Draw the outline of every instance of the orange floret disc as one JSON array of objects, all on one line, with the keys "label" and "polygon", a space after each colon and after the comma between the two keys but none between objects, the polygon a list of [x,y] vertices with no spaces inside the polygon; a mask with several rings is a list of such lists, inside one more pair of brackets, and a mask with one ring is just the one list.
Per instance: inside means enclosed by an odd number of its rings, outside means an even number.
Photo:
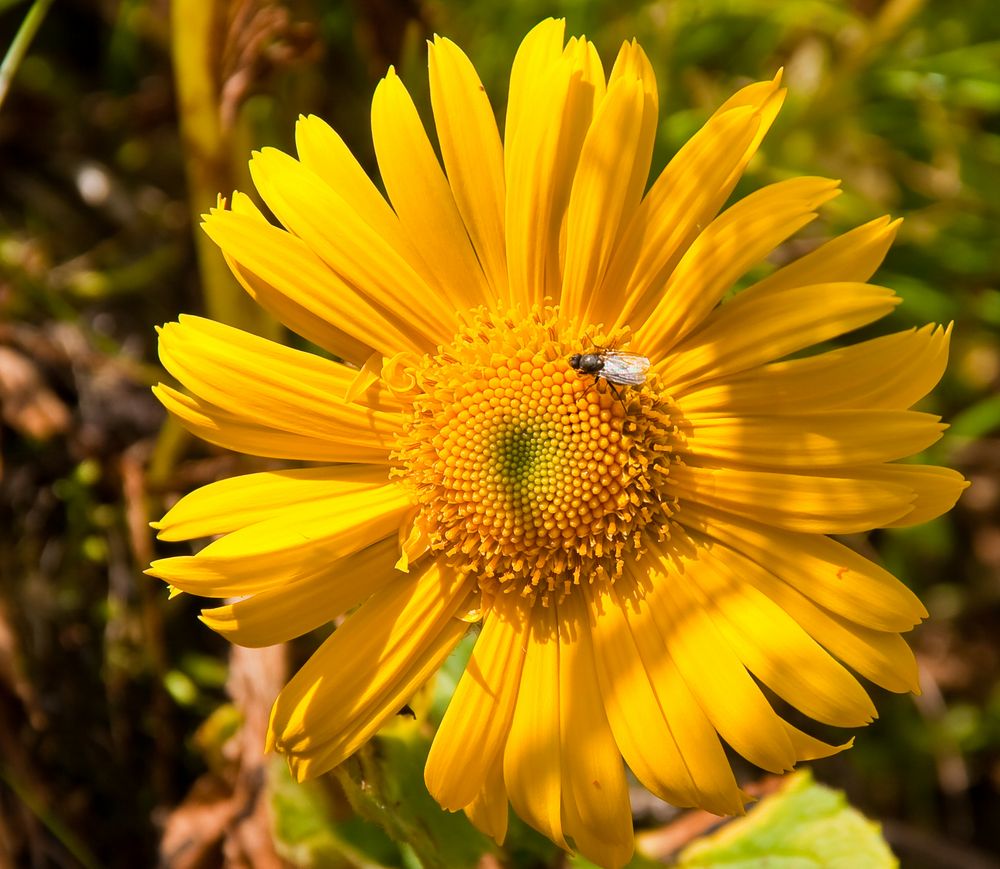
[{"label": "orange floret disc", "polygon": [[504,317],[479,310],[453,344],[423,358],[414,373],[423,391],[414,400],[413,416],[394,455],[397,476],[414,487],[421,509],[418,518],[433,550],[447,554],[479,574],[484,595],[513,591],[524,596],[564,594],[581,582],[612,580],[620,575],[625,545],[642,548],[643,531],[663,539],[673,507],[662,495],[678,436],[669,398],[659,393],[657,379],[613,394],[604,381],[574,371],[567,362],[570,355],[598,346],[619,345],[624,337],[587,334],[545,307],[524,316],[513,312]]}]

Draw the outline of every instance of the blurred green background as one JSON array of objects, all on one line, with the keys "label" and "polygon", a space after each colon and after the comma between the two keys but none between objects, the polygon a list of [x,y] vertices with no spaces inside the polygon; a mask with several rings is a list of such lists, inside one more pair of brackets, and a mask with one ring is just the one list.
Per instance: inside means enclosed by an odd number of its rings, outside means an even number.
[{"label": "blurred green background", "polygon": [[[262,720],[288,666],[309,647],[236,654],[196,621],[197,601],[175,599],[140,572],[158,551],[146,523],[181,492],[252,465],[178,434],[148,391],[159,376],[153,327],[184,311],[211,314],[266,334],[278,333],[245,302],[216,252],[200,245],[193,219],[234,187],[249,189],[245,159],[262,144],[291,150],[295,117],[311,111],[326,118],[375,172],[367,116],[372,90],[393,63],[423,110],[427,107],[425,40],[436,31],[457,41],[472,59],[501,114],[510,62],[522,35],[547,14],[566,16],[568,33],[587,33],[609,65],[622,40],[637,36],[657,69],[662,109],[654,172],[735,88],[783,68],[790,96],[736,194],[798,173],[841,177],[845,192],[782,258],[885,212],[906,219],[877,281],[897,289],[905,302],[876,331],[954,320],[951,368],[926,406],[953,424],[929,459],[958,468],[974,482],[952,514],[929,525],[849,541],[883,562],[922,596],[932,617],[911,635],[926,686],[919,699],[874,692],[881,715],[849,752],[814,766],[816,778],[845,790],[852,803],[877,820],[904,866],[994,867],[1000,848],[1000,171],[1000,14],[995,0],[797,0],[679,0],[656,2],[392,0],[346,3],[57,0],[18,68],[0,119],[0,865],[137,867],[237,865],[418,866],[420,848],[400,847],[354,812],[399,826],[395,833],[457,843],[441,865],[499,865],[457,817],[441,820],[419,794],[419,753],[455,675],[446,672],[375,750],[355,760],[354,772],[307,789],[294,788],[260,756]],[[516,866],[556,866],[562,858],[517,827],[504,859]],[[673,810],[636,793],[638,827],[656,832],[674,819]],[[11,43],[29,5],[0,0],[0,53]],[[362,771],[378,796],[412,802],[409,820],[351,790]],[[380,786],[388,758],[400,764]]]}]

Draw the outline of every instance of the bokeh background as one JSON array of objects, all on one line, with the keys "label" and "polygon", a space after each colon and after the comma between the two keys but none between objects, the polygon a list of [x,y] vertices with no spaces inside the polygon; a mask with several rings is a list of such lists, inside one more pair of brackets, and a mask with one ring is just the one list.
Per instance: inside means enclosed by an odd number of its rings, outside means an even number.
[{"label": "bokeh background", "polygon": [[[191,440],[166,420],[148,388],[160,378],[153,327],[185,311],[209,314],[269,336],[281,333],[248,304],[217,253],[200,241],[196,216],[233,188],[250,189],[245,162],[251,149],[270,144],[291,151],[295,117],[311,111],[326,118],[374,173],[368,116],[371,93],[390,63],[396,66],[421,109],[428,108],[425,40],[435,32],[454,38],[474,60],[498,112],[502,112],[510,63],[521,35],[547,14],[565,15],[570,33],[587,33],[608,60],[625,38],[638,37],[657,71],[663,115],[656,146],[654,172],[735,88],[784,67],[789,99],[736,194],[797,174],[842,178],[845,193],[776,257],[788,260],[826,237],[888,212],[906,219],[877,281],[897,289],[905,303],[871,333],[954,320],[951,367],[924,406],[953,424],[927,460],[960,468],[974,483],[950,516],[914,529],[878,533],[848,542],[887,565],[922,596],[932,617],[912,634],[925,688],[918,699],[874,692],[881,716],[846,754],[814,765],[814,772],[878,822],[905,867],[1000,866],[1000,278],[1000,14],[995,0],[660,0],[653,2],[394,0],[277,3],[266,0],[56,0],[18,67],[0,120],[0,866],[211,866],[216,865],[419,866],[414,849],[393,844],[373,820],[459,843],[467,833],[459,826],[440,828],[419,794],[419,753],[453,681],[448,672],[401,718],[402,742],[382,744],[353,774],[299,790],[259,752],[267,708],[285,673],[311,646],[236,654],[196,620],[198,605],[141,574],[151,556],[181,552],[156,543],[146,523],[193,486],[258,465]],[[420,806],[412,823],[365,807],[350,785],[388,775],[383,791]],[[505,859],[517,866],[558,866],[562,858],[517,827]],[[637,825],[652,831],[676,823],[672,809],[635,794]],[[0,0],[0,54],[11,42],[30,4]],[[499,865],[469,847],[442,865]]]}]

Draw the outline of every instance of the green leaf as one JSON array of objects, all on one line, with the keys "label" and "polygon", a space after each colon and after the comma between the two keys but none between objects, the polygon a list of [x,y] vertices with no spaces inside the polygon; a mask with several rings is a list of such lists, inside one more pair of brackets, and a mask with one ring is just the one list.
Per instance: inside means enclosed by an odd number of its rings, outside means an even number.
[{"label": "green leaf", "polygon": [[887,869],[898,866],[898,862],[881,835],[879,826],[851,807],[842,793],[814,782],[810,773],[803,771],[790,776],[780,792],[764,799],[743,818],[731,822],[715,833],[694,842],[681,853],[678,865],[682,869],[705,867],[733,869],[752,869],[766,864],[769,869],[855,869],[862,866],[868,869]]},{"label": "green leaf", "polygon": [[491,841],[474,828],[462,812],[451,813],[442,809],[425,789],[423,771],[430,744],[425,725],[421,721],[400,717],[394,723],[382,730],[378,736],[334,771],[352,807],[361,817],[380,824],[394,841],[405,845],[415,860],[415,865],[433,869],[473,869],[484,854],[496,850]]},{"label": "green leaf", "polygon": [[324,867],[331,869],[380,869],[401,865],[399,851],[378,827],[352,816],[338,821],[334,803],[322,779],[297,784],[291,777],[283,760],[275,756],[267,769],[275,846],[280,856],[292,865],[306,869]]},{"label": "green leaf", "polygon": [[985,436],[1000,428],[1000,396],[990,396],[975,403],[953,418],[950,433],[953,437],[976,438]]}]

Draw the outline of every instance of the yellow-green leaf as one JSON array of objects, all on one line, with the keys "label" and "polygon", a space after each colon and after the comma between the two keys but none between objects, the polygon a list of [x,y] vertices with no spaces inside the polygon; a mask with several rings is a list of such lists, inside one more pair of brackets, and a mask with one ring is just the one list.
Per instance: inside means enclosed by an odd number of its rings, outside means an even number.
[{"label": "yellow-green leaf", "polygon": [[764,865],[771,869],[855,869],[893,869],[899,864],[881,834],[880,826],[849,805],[843,793],[814,782],[810,773],[803,771],[789,777],[781,791],[764,799],[743,818],[729,823],[713,834],[693,842],[681,853],[678,865],[682,869],[709,867],[716,869],[750,869]]}]

